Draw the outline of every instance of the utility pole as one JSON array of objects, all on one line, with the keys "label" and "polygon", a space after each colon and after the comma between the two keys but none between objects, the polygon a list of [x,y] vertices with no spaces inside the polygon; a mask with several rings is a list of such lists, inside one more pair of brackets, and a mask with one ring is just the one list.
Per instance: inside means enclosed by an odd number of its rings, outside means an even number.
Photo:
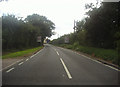
[{"label": "utility pole", "polygon": [[74,28],[74,34],[76,30],[76,21],[74,19],[74,25],[73,30]]},{"label": "utility pole", "polygon": [[73,30],[74,28],[74,34],[75,32],[75,19],[74,21],[74,25]]},{"label": "utility pole", "polygon": [[59,35],[58,33],[58,37],[59,39]]}]

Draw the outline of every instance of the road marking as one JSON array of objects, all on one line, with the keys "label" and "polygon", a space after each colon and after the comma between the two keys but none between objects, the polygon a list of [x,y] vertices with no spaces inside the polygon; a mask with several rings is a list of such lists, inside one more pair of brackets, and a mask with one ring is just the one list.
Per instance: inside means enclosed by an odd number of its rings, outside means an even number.
[{"label": "road marking", "polygon": [[54,47],[53,49],[56,51],[56,49]]},{"label": "road marking", "polygon": [[20,60],[16,62],[19,62],[23,60],[23,59]]},{"label": "road marking", "polygon": [[1,71],[8,68],[17,63],[23,60],[22,58],[21,60],[19,60],[9,65],[1,70],[0,71]]},{"label": "road marking", "polygon": [[22,62],[17,65],[21,65],[25,62]]},{"label": "road marking", "polygon": [[[22,58],[21,60],[19,60],[11,64],[4,68],[0,70],[1,71],[6,69],[19,62],[23,60]],[[37,52],[37,54],[43,50],[45,48],[41,49],[41,50]],[[35,54],[30,57],[30,58],[34,57],[36,54]]]},{"label": "road marking", "polygon": [[76,52],[77,54],[86,58],[98,63],[108,67],[117,71],[120,71],[120,70],[109,65],[105,64],[102,63],[94,59],[92,59],[84,55],[80,54]]},{"label": "road marking", "polygon": [[6,71],[7,73],[13,70],[14,68],[14,67]]},{"label": "road marking", "polygon": [[[79,54],[80,55],[95,62],[97,62],[98,63],[108,67],[117,71],[120,71],[120,70],[111,66],[106,64],[104,64],[94,59],[92,59],[84,55]],[[78,53],[77,53],[78,54]]]},{"label": "road marking", "polygon": [[53,48],[56,52],[58,54],[57,50]]},{"label": "road marking", "polygon": [[[106,64],[103,64],[103,63],[91,58],[86,56],[73,51],[68,49],[65,50],[67,50],[71,51],[79,55],[91,60],[98,63],[108,67],[117,71],[120,71],[120,70],[116,68]],[[57,48],[65,49],[60,47]]]},{"label": "road marking", "polygon": [[26,61],[30,60],[28,59],[30,58],[26,59]]},{"label": "road marking", "polygon": [[32,58],[42,51],[44,48],[42,49],[30,57],[30,60]]},{"label": "road marking", "polygon": [[62,59],[61,57],[60,59],[61,61],[67,74],[69,79],[72,79],[72,77],[65,64]]},{"label": "road marking", "polygon": [[30,59],[33,58],[33,54],[30,58]]},{"label": "road marking", "polygon": [[115,70],[120,71],[120,70],[117,69],[111,66],[104,64],[106,66]]},{"label": "road marking", "polygon": [[59,56],[59,53],[57,51],[56,52]]},{"label": "road marking", "polygon": [[100,64],[102,64],[102,63],[96,60],[92,59],[92,61],[94,61]]}]

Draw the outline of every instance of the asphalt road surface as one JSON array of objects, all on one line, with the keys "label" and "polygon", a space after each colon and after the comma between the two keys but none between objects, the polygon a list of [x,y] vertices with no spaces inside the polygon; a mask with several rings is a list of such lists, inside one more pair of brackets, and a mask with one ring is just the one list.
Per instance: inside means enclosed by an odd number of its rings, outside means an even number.
[{"label": "asphalt road surface", "polygon": [[40,51],[34,55],[17,63],[10,67],[2,71],[2,84],[5,85],[118,85],[118,75],[119,71],[116,71],[118,70],[114,68],[101,63],[90,58],[72,51],[67,49],[59,48],[61,47],[56,47],[52,45],[46,44],[44,48]]}]

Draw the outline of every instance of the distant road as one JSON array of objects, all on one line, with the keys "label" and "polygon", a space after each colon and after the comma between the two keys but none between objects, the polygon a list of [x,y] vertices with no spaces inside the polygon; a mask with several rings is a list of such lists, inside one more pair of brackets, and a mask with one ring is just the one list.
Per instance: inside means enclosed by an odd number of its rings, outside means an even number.
[{"label": "distant road", "polygon": [[67,49],[59,48],[61,47],[56,47],[52,45],[46,44],[44,48],[36,54],[27,59],[25,59],[4,70],[2,71],[3,77],[3,85],[118,85],[118,72],[117,70],[113,68],[103,64],[97,61],[91,59],[83,55],[79,54]]}]

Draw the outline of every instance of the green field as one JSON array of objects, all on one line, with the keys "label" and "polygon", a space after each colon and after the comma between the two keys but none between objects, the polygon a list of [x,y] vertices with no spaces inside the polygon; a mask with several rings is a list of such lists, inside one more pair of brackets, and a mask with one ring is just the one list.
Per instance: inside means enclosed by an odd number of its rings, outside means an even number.
[{"label": "green field", "polygon": [[91,47],[81,46],[77,44],[69,45],[71,44],[60,44],[62,45],[58,45],[65,48],[74,50],[82,52],[90,55],[94,55],[94,57],[97,57],[107,61],[111,61],[113,63],[118,65],[119,64],[120,64],[119,62],[118,64],[118,54],[116,50],[110,49],[97,48]]},{"label": "green field", "polygon": [[28,49],[21,51],[10,53],[6,54],[2,56],[2,59],[9,58],[13,58],[23,56],[27,54],[33,53],[41,49],[42,47],[43,49],[42,45],[41,47],[31,48],[33,49]]}]

